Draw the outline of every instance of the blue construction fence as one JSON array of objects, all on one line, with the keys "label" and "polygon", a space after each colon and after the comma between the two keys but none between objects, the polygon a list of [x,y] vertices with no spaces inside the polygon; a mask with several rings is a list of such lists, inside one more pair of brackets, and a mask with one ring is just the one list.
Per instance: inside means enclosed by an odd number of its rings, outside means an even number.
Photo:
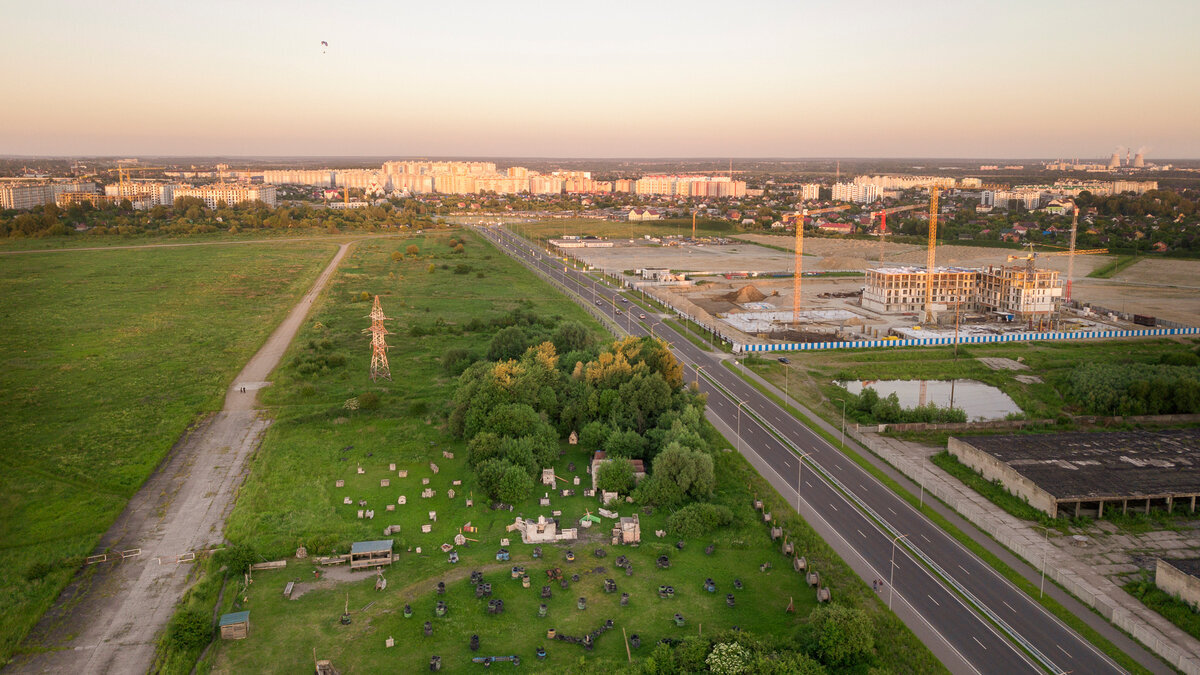
[{"label": "blue construction fence", "polygon": [[894,347],[939,346],[958,344],[973,344],[1034,341],[1127,338],[1187,335],[1200,334],[1200,327],[1126,330],[1058,332],[1045,333],[1029,332],[992,335],[977,335],[949,337],[906,339],[849,341],[806,343],[747,344],[733,344],[734,352],[759,352]]}]

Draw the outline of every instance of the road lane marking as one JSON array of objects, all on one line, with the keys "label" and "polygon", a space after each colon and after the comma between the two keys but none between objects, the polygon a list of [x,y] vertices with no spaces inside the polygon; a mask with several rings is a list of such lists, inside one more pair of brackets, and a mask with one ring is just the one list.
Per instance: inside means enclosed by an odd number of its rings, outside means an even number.
[{"label": "road lane marking", "polygon": [[886,507],[889,512],[893,514],[892,515],[896,516],[898,515],[894,510],[889,507]]},{"label": "road lane marking", "polygon": [[863,538],[866,538],[866,536],[861,530],[856,528],[856,529],[861,536],[863,536]]},{"label": "road lane marking", "polygon": [[831,502],[830,507],[835,511],[837,511],[836,505],[835,507]]},{"label": "road lane marking", "polygon": [[1056,647],[1065,654],[1068,658],[1072,658],[1073,659],[1072,655],[1060,646],[1060,645],[1056,644]]},{"label": "road lane marking", "polygon": [[805,485],[809,486],[811,489],[812,485],[809,481],[805,481]]},{"label": "road lane marking", "polygon": [[932,543],[930,539],[923,534],[919,535],[928,543]]},{"label": "road lane marking", "polygon": [[940,603],[937,602],[931,595],[927,594],[927,596],[936,606],[940,607]]},{"label": "road lane marking", "polygon": [[1002,603],[1007,607],[1015,614],[1016,610],[1010,605],[1005,601],[1002,600]]},{"label": "road lane marking", "polygon": [[985,645],[981,642],[976,637],[972,636],[972,639],[977,642],[980,646],[986,650],[987,649]]},{"label": "road lane marking", "polygon": [[965,573],[969,575],[971,573],[960,565],[957,565],[961,571],[962,570]]}]

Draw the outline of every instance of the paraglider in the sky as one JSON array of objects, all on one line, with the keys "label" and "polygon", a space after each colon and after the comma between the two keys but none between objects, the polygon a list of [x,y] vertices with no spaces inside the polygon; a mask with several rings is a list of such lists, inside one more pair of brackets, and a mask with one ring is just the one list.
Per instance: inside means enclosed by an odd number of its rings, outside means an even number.
[{"label": "paraglider in the sky", "polygon": [[326,50],[328,46],[328,42],[326,41],[321,41],[321,44],[323,48],[323,53],[326,53]]}]

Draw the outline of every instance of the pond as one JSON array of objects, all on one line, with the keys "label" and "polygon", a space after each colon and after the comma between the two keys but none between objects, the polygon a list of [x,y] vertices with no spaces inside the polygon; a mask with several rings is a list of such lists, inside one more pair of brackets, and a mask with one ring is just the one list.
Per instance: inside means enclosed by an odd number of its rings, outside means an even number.
[{"label": "pond", "polygon": [[865,386],[873,388],[882,399],[893,393],[897,394],[902,408],[911,408],[932,402],[941,407],[949,407],[953,388],[953,406],[964,411],[970,421],[987,421],[1004,419],[1010,414],[1022,412],[1012,399],[998,388],[975,380],[961,379],[957,380],[932,380],[926,381],[910,380],[856,381],[835,382],[854,395],[859,395]]}]

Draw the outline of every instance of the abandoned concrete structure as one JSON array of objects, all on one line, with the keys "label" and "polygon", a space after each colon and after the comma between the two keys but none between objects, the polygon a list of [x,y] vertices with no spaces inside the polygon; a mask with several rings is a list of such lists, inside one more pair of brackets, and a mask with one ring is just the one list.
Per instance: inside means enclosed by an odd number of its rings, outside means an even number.
[{"label": "abandoned concrete structure", "polygon": [[1034,435],[949,438],[948,452],[989,480],[998,480],[1012,493],[1054,518],[1060,515],[1102,517],[1115,509],[1123,513],[1183,507],[1194,513],[1200,489],[1200,429],[1174,429],[1159,431],[1102,432],[1098,433],[1076,432]]}]

